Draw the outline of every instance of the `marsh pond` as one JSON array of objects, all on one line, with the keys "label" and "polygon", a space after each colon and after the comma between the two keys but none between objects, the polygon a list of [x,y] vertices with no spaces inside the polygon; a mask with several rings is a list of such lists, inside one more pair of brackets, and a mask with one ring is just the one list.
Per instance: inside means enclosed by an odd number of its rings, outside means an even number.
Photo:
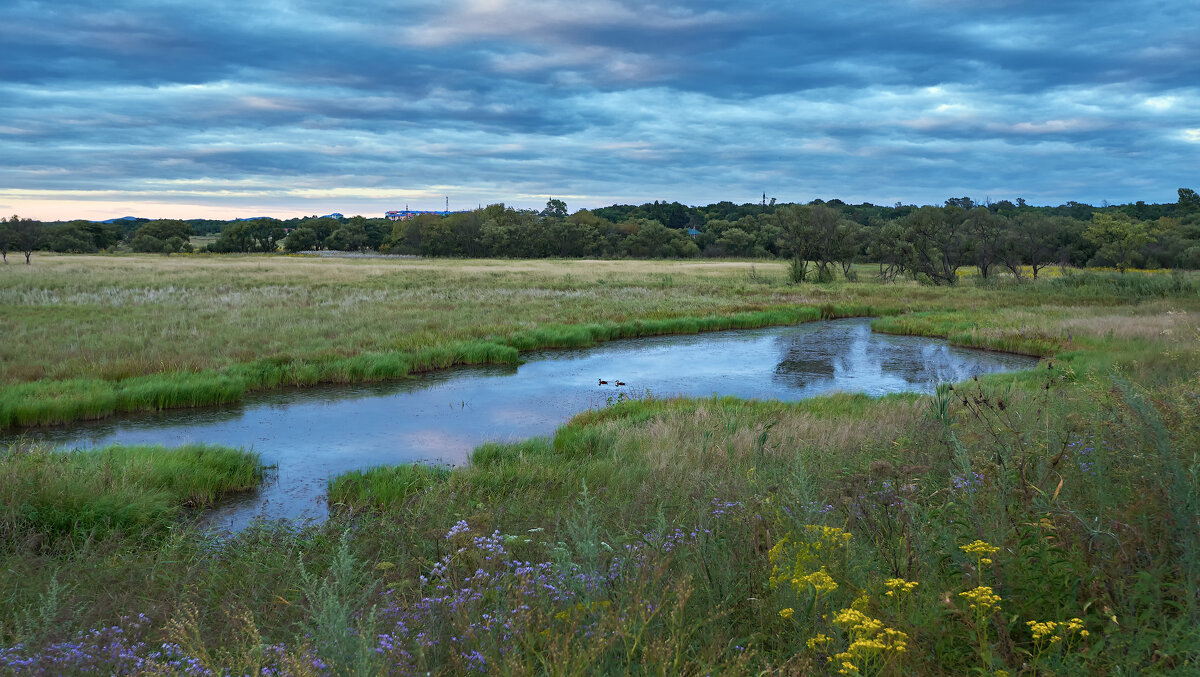
[{"label": "marsh pond", "polygon": [[[116,443],[177,445],[194,441],[251,448],[277,468],[263,488],[228,500],[210,512],[206,521],[212,528],[237,530],[255,518],[317,520],[326,517],[326,480],[346,471],[382,465],[415,463],[462,464],[478,444],[548,435],[577,412],[605,406],[618,397],[730,395],[745,398],[796,400],[839,391],[881,395],[903,391],[932,392],[938,382],[961,381],[982,373],[1026,369],[1036,364],[1036,358],[953,347],[943,340],[872,333],[866,318],[817,322],[792,326],[618,340],[589,348],[525,353],[522,365],[457,368],[393,382],[275,391],[252,396],[232,407],[173,410],[21,431],[20,435],[68,448],[98,446]],[[11,432],[0,443],[16,441]]]}]

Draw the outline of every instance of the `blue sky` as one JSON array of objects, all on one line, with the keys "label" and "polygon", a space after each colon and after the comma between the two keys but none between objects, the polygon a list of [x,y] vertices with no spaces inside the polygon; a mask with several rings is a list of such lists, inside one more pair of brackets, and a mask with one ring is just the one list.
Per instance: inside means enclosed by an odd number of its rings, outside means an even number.
[{"label": "blue sky", "polygon": [[534,208],[554,195],[575,208],[661,199],[697,204],[757,201],[763,192],[784,202],[839,198],[852,203],[939,203],[951,195],[1034,202],[1173,202],[1178,186],[1200,187],[1200,3],[1193,1],[920,0],[637,4],[610,0],[475,0],[463,2],[170,1],[128,0],[30,2],[7,0],[0,5],[0,213],[43,218],[290,216],[334,212],[374,215],[396,208],[466,208],[497,201]]}]

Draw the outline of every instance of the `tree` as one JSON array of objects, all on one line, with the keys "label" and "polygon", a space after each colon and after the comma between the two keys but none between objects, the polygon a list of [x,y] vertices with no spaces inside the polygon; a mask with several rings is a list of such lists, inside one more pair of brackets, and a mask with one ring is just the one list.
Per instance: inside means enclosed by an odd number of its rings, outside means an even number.
[{"label": "tree", "polygon": [[[191,225],[181,220],[165,219],[147,222],[131,234],[131,242],[139,236],[149,236],[160,241],[164,242],[173,237],[178,237],[186,243],[193,234]],[[135,247],[135,251],[145,251],[140,250]]]},{"label": "tree", "polygon": [[134,252],[147,253],[162,253],[166,251],[166,245],[163,240],[149,234],[135,234],[130,243],[130,247]]},{"label": "tree", "polygon": [[781,231],[780,251],[790,257],[789,276],[792,282],[803,282],[807,280],[808,263],[815,255],[815,241],[812,225],[812,207],[804,205],[786,205],[777,209],[774,215]]},{"label": "tree", "polygon": [[1017,214],[1009,221],[1000,238],[998,249],[998,255],[1002,263],[1019,279],[1023,271],[1023,266],[1029,266],[1036,280],[1041,269],[1053,263],[1056,256],[1056,232],[1051,219],[1043,214],[1034,212],[1022,212]]},{"label": "tree", "polygon": [[236,252],[247,252],[251,251],[255,243],[250,222],[242,221],[236,221],[227,224],[222,230],[217,240],[208,246],[209,251],[225,253]]},{"label": "tree", "polygon": [[755,238],[741,228],[732,227],[725,230],[715,243],[727,256],[740,257],[749,257],[753,255],[755,244]]},{"label": "tree", "polygon": [[1106,213],[1094,212],[1091,224],[1084,232],[1084,238],[1098,246],[1097,256],[1111,260],[1123,274],[1130,265],[1132,256],[1142,247],[1152,241],[1152,235],[1146,222],[1136,221],[1125,213]]},{"label": "tree", "polygon": [[565,218],[568,214],[567,204],[563,200],[551,198],[547,201],[545,209],[539,215],[543,217]]},{"label": "tree", "polygon": [[627,225],[632,232],[626,239],[624,244],[629,254],[636,258],[691,258],[699,255],[698,246],[688,237],[677,229],[667,228],[657,221],[646,219],[639,219],[635,221],[622,223],[622,227]]},{"label": "tree", "polygon": [[318,238],[315,230],[309,227],[302,226],[292,231],[285,239],[283,245],[286,251],[293,253],[301,251],[315,250],[318,245]]},{"label": "tree", "polygon": [[816,263],[817,282],[826,282],[831,280],[833,276],[829,266],[838,258],[839,249],[841,245],[839,237],[839,211],[824,205],[814,205],[809,212],[809,230],[812,240],[811,255]]},{"label": "tree", "polygon": [[1200,211],[1200,197],[1194,189],[1180,187],[1178,190],[1178,195],[1177,210],[1182,213],[1187,213]]},{"label": "tree", "polygon": [[838,223],[837,244],[833,252],[834,261],[838,262],[842,269],[844,278],[851,281],[857,280],[857,276],[852,269],[853,263],[857,261],[860,255],[863,242],[864,230],[857,222],[847,219],[839,219]]},{"label": "tree", "polygon": [[81,222],[75,221],[64,224],[59,224],[49,227],[46,232],[45,245],[48,250],[58,252],[90,253],[98,250],[91,232],[82,227]]},{"label": "tree", "polygon": [[912,267],[918,273],[923,273],[936,284],[955,284],[957,280],[957,270],[966,263],[969,255],[969,243],[963,224],[966,215],[962,208],[955,206],[941,208],[929,206],[919,208],[901,219],[904,230],[904,237],[912,247],[913,258]]},{"label": "tree", "polygon": [[[10,222],[8,219],[0,218],[0,260],[7,264],[7,254],[9,249],[12,244],[12,238]],[[12,221],[20,220],[14,215]]]},{"label": "tree", "polygon": [[892,282],[900,275],[904,274],[911,268],[914,257],[913,247],[906,238],[905,229],[897,220],[891,220],[873,228],[868,247],[868,256],[879,263],[879,279],[883,282]]},{"label": "tree", "polygon": [[994,213],[984,207],[978,207],[971,210],[968,214],[966,224],[970,236],[975,265],[978,269],[982,278],[988,278],[992,269],[1000,258],[1001,241],[1007,219]]},{"label": "tree", "polygon": [[325,242],[326,247],[332,250],[347,251],[360,251],[367,247],[368,237],[363,220],[357,221],[352,221],[335,230]]},{"label": "tree", "polygon": [[8,222],[9,235],[8,239],[14,249],[24,254],[26,264],[29,265],[32,252],[42,245],[44,234],[44,227],[41,222],[30,219],[21,219],[15,215]]},{"label": "tree", "polygon": [[253,241],[253,249],[262,252],[274,252],[278,250],[279,242],[285,235],[282,222],[274,218],[260,218],[249,221],[248,235]]}]

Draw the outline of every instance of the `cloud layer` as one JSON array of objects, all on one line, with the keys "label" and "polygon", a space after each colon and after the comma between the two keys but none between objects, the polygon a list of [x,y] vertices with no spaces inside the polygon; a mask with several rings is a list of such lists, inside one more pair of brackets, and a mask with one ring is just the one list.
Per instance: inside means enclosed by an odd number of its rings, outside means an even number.
[{"label": "cloud layer", "polygon": [[700,204],[725,199],[750,202],[764,192],[787,202],[836,197],[851,202],[939,202],[950,196],[1024,198],[1031,203],[1173,201],[1178,186],[1200,186],[1200,7],[1193,2],[889,0],[858,2],[634,3],[615,0],[472,0],[460,3],[271,1],[190,3],[135,0],[29,2],[16,0],[0,8],[7,35],[0,75],[0,211],[38,217],[294,215],[335,211],[373,215],[392,208],[468,207],[494,201],[537,207],[553,194],[575,207],[664,199]]}]

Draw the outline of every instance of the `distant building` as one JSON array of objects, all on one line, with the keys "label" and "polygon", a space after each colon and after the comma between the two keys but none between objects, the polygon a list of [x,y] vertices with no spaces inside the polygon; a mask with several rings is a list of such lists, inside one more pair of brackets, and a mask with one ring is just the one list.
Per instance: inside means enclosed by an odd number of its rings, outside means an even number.
[{"label": "distant building", "polygon": [[324,215],[320,218],[326,218],[343,219],[344,215],[340,213],[335,212],[330,214]]}]

